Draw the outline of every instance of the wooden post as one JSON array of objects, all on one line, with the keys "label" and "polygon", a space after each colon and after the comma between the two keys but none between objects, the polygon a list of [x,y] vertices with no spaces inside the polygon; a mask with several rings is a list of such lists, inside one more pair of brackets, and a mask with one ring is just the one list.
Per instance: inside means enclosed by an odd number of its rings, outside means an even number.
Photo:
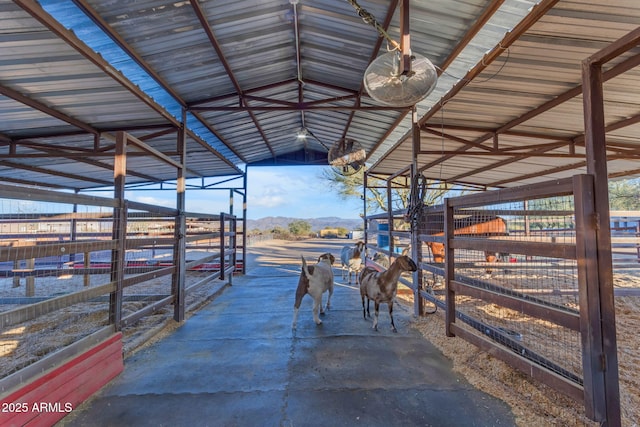
[{"label": "wooden post", "polygon": [[[83,261],[84,269],[86,270],[91,267],[90,266],[91,261],[90,260],[90,252],[84,252]],[[84,286],[86,287],[90,286],[90,273],[89,273],[85,271],[84,275],[83,276],[84,282]]]},{"label": "wooden post", "polygon": [[[414,293],[414,315],[419,316],[424,315],[424,301],[421,295],[424,286],[422,270],[420,266],[422,262],[422,244],[419,238],[419,231],[418,227],[419,221],[415,218],[411,218],[411,257],[418,264],[418,269],[413,273]],[[410,172],[410,177],[411,187],[411,195],[416,198],[411,202],[414,204],[418,203],[422,204],[423,200],[417,200],[420,195],[418,176],[418,169],[417,156],[420,150],[420,129],[418,122],[417,107],[412,107],[412,162]]]},{"label": "wooden post", "polygon": [[35,266],[35,258],[30,258],[26,260],[26,270],[30,272],[26,277],[26,296],[31,297],[35,296],[35,278],[34,274]]},{"label": "wooden post", "polygon": [[446,198],[443,205],[444,213],[444,227],[445,263],[445,273],[444,277],[445,283],[446,299],[445,328],[446,336],[451,337],[456,336],[451,330],[451,326],[455,321],[456,316],[455,297],[455,293],[451,288],[451,281],[454,280],[454,250],[451,246],[450,241],[454,236],[454,209],[450,204],[450,200]]},{"label": "wooden post", "polygon": [[[14,275],[13,278],[13,287],[16,288],[20,286],[20,276],[18,275]],[[20,265],[21,261],[19,260],[14,260],[13,263],[13,270],[16,271],[20,269]]]},{"label": "wooden post", "polygon": [[591,346],[590,352],[594,352],[590,360],[583,359],[584,370],[591,370],[592,386],[589,391],[585,386],[585,404],[587,416],[607,426],[620,426],[621,422],[618,371],[611,246],[606,144],[606,135],[604,117],[604,99],[602,75],[602,62],[597,59],[589,58],[582,63],[583,93],[587,173],[593,177],[593,187],[594,211],[592,217],[595,229],[595,237],[592,243],[593,247],[588,255],[586,294],[583,301],[581,297],[581,310],[587,310],[590,317],[587,328],[581,332],[588,335],[586,344]]}]

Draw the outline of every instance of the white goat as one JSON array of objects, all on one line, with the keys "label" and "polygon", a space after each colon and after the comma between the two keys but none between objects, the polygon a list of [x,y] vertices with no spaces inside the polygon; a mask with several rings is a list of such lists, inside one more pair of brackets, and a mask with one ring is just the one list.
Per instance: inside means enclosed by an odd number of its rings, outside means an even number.
[{"label": "white goat", "polygon": [[[397,283],[400,276],[403,272],[412,272],[417,270],[417,266],[413,260],[407,256],[400,256],[390,265],[389,269],[383,272],[379,272],[375,269],[371,267],[365,267],[360,274],[360,291],[362,302],[364,318],[370,317],[369,308],[369,300],[374,300],[375,314],[373,325],[373,329],[377,330],[379,311],[379,307],[381,303],[387,303],[389,308],[389,313],[393,332],[397,332],[393,317],[393,304],[397,291]],[[367,299],[366,310],[365,309],[365,298]]]},{"label": "white goat", "polygon": [[349,283],[351,283],[351,273],[353,272],[357,282],[357,275],[360,270],[362,263],[363,254],[365,246],[364,242],[360,241],[353,246],[344,246],[341,251],[341,258],[342,278],[344,281],[345,275],[345,269]]},{"label": "white goat", "polygon": [[373,261],[381,266],[385,268],[389,268],[390,261],[388,256],[385,254],[381,252],[376,252],[373,258]]},{"label": "white goat", "polygon": [[326,307],[327,311],[330,307],[330,302],[334,287],[334,278],[332,268],[335,258],[331,253],[325,253],[319,256],[317,264],[308,266],[304,257],[301,254],[302,263],[302,267],[296,292],[294,307],[294,313],[292,329],[296,329],[298,313],[303,297],[308,293],[313,298],[314,302],[312,311],[314,320],[317,325],[323,324],[318,314],[324,314],[325,310],[322,305],[322,297],[323,293],[328,292],[328,297]]}]

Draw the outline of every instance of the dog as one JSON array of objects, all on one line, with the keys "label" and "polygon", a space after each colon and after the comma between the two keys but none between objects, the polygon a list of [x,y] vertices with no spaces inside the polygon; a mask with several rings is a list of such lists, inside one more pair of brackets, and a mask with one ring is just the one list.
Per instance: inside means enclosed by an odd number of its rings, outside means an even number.
[{"label": "dog", "polygon": [[328,291],[328,297],[326,307],[327,311],[330,307],[330,302],[334,286],[334,278],[332,266],[335,261],[335,257],[329,253],[325,253],[319,256],[318,261],[316,265],[307,266],[305,258],[301,255],[302,263],[302,269],[297,287],[294,308],[294,316],[292,326],[292,330],[296,329],[298,313],[301,302],[304,296],[308,293],[314,299],[313,312],[314,321],[318,325],[322,324],[319,314],[324,314],[325,310],[322,306],[322,295]]}]

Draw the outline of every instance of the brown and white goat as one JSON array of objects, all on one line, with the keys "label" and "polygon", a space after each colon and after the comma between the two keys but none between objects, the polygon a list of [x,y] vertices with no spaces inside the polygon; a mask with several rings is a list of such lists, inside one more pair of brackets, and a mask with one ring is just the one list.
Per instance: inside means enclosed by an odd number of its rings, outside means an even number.
[{"label": "brown and white goat", "polygon": [[330,302],[334,287],[334,278],[332,265],[335,261],[335,257],[329,253],[325,253],[319,256],[318,261],[316,265],[307,266],[306,261],[302,255],[302,268],[296,292],[292,330],[296,329],[298,313],[303,297],[307,294],[311,295],[314,301],[313,310],[313,316],[316,324],[320,325],[322,321],[317,314],[324,314],[325,310],[322,305],[322,294],[328,291],[328,297],[326,307],[327,311],[330,307]]},{"label": "brown and white goat", "polygon": [[[360,291],[362,302],[364,318],[370,317],[369,306],[369,301],[374,300],[375,314],[373,325],[373,329],[377,330],[379,311],[379,307],[381,303],[387,303],[389,308],[389,313],[393,332],[397,332],[393,317],[393,305],[397,290],[397,283],[402,272],[412,272],[417,270],[417,264],[409,257],[404,255],[397,258],[385,272],[379,272],[371,267],[365,267],[360,274]],[[365,310],[365,297],[367,301]]]},{"label": "brown and white goat", "polygon": [[353,272],[357,282],[358,274],[362,264],[363,254],[365,247],[365,242],[359,241],[353,246],[344,246],[341,251],[341,258],[342,278],[344,281],[345,275],[345,270],[348,279],[348,283],[351,283],[351,273]]}]

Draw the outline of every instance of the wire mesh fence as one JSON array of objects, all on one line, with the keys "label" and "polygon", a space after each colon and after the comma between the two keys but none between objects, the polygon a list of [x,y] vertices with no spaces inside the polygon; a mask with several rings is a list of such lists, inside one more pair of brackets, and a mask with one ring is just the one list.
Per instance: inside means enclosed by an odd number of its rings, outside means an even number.
[{"label": "wire mesh fence", "polygon": [[[604,249],[592,247],[597,229],[593,220],[593,199],[585,197],[591,184],[587,176],[577,176],[570,180],[555,181],[521,189],[513,189],[448,199],[441,205],[422,209],[417,226],[422,272],[419,293],[427,301],[445,311],[446,334],[463,338],[496,355],[510,364],[579,401],[584,401],[588,413],[603,402],[589,397],[603,392],[602,370],[595,365],[603,353],[599,316],[610,316],[608,304],[600,305],[601,298],[613,298],[613,290],[606,286],[607,272],[612,273],[606,262],[597,265],[596,252]],[[615,358],[615,353],[605,356]]]},{"label": "wire mesh fence", "polygon": [[[528,303],[537,307],[579,315],[579,294],[577,260],[528,254],[524,245],[521,251],[512,253],[458,249],[454,249],[454,280],[467,286]],[[563,326],[543,317],[533,316],[521,311],[467,295],[456,295],[455,306],[463,326],[487,337],[539,365],[582,386],[582,359],[580,331]],[[499,239],[528,244],[543,243],[575,245],[575,223],[572,196],[562,196],[534,200],[526,202],[520,201],[485,207],[484,218],[499,218],[508,224],[508,233],[499,236],[492,230],[478,226],[466,236],[487,239]],[[467,209],[454,209],[454,217],[465,217]]]},{"label": "wire mesh fence", "polygon": [[[4,186],[0,190],[0,357],[0,379],[117,321],[117,329],[133,325],[142,318],[162,311],[170,316],[170,307],[179,304],[193,304],[208,297],[198,289],[235,269],[235,217],[206,214],[186,214],[183,222],[175,210],[138,204],[133,204],[124,210],[116,200],[40,191],[26,195]],[[179,286],[183,286],[187,301],[179,301]],[[184,248],[179,245],[179,233],[184,237]]]}]

